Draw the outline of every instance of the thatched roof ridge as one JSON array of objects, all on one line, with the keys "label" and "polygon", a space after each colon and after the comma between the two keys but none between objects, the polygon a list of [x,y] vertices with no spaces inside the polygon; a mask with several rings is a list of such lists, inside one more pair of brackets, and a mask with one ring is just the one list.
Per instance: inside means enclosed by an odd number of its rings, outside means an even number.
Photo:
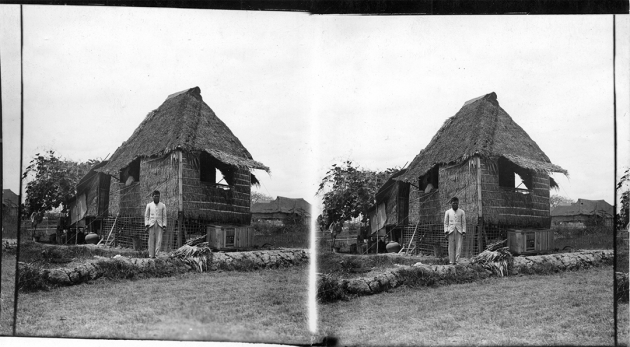
[{"label": "thatched roof ridge", "polygon": [[417,155],[409,166],[407,172],[395,179],[408,182],[412,182],[424,174],[437,164],[456,164],[476,155],[484,158],[501,156],[524,168],[544,172],[559,172],[567,175],[567,171],[552,163],[546,155],[521,127],[512,120],[508,113],[499,106],[496,93],[492,93],[467,101],[457,114],[447,119],[426,147]]},{"label": "thatched roof ridge", "polygon": [[560,205],[555,207],[550,213],[552,217],[563,216],[570,216],[585,215],[589,216],[596,215],[613,217],[614,207],[604,200],[593,200],[583,199],[579,198],[578,201],[569,205]]},{"label": "thatched roof ridge", "polygon": [[301,198],[290,198],[278,196],[276,199],[268,202],[254,203],[251,207],[251,213],[263,214],[284,213],[296,213],[304,215],[310,216],[310,212],[311,206],[307,201]]},{"label": "thatched roof ridge", "polygon": [[119,170],[127,166],[134,160],[140,157],[154,157],[161,156],[178,149],[188,152],[197,151],[204,151],[226,164],[252,169],[261,169],[268,172],[269,168],[261,163],[254,160],[251,155],[229,128],[223,123],[203,100],[198,86],[187,90],[169,95],[162,105],[148,114],[128,140],[124,142],[114,153],[107,164],[96,170],[112,175],[117,175]]}]

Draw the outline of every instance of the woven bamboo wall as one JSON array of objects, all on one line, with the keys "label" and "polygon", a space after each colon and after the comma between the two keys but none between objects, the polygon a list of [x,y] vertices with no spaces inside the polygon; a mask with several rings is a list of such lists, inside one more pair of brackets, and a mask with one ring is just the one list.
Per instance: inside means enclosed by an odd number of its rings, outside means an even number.
[{"label": "woven bamboo wall", "polygon": [[251,223],[250,204],[250,195],[251,183],[250,172],[245,169],[237,169],[235,173],[234,186],[231,186],[229,190],[218,188],[211,184],[200,181],[198,162],[199,158],[193,154],[188,154],[183,157],[183,182],[184,210],[186,218],[197,218],[206,220],[215,223],[242,225],[248,225]]},{"label": "woven bamboo wall", "polygon": [[120,210],[119,206],[120,202],[120,190],[119,181],[113,177],[110,182],[109,191],[108,214],[114,216],[119,214]]},{"label": "woven bamboo wall", "polygon": [[408,183],[398,182],[396,183],[397,189],[397,203],[396,201],[397,209],[397,225],[405,225],[409,224],[409,196],[410,184]]},{"label": "woven bamboo wall", "polygon": [[482,162],[482,192],[484,220],[486,223],[517,226],[522,226],[542,228],[550,228],[549,197],[549,178],[547,174],[543,173],[532,173],[532,188],[527,195],[513,190],[515,189],[505,188],[499,186],[498,166],[497,160],[485,159]]},{"label": "woven bamboo wall", "polygon": [[476,178],[477,174],[474,158],[459,165],[439,168],[439,178],[438,189],[427,193],[419,192],[419,205],[420,223],[443,223],[443,220],[445,211],[451,208],[450,200],[454,197],[458,197],[459,201],[459,208],[466,212],[467,223],[476,223],[478,215],[477,190]]},{"label": "woven bamboo wall", "polygon": [[141,214],[143,217],[146,207],[146,205],[152,201],[152,192],[156,190],[160,191],[160,201],[165,204],[167,213],[167,219],[174,222],[177,218],[178,208],[178,196],[179,192],[178,181],[178,168],[177,153],[173,152],[170,154],[160,158],[146,158],[141,161],[140,166],[140,188],[139,192],[140,200]]},{"label": "woven bamboo wall", "polygon": [[420,195],[421,193],[418,188],[417,185],[418,182],[416,182],[415,185],[410,185],[409,192],[409,211],[408,216],[409,224],[415,224],[419,223],[420,217]]},{"label": "woven bamboo wall", "polygon": [[386,224],[398,224],[398,218],[397,214],[398,210],[397,206],[398,188],[398,184],[394,184],[389,191],[386,196],[385,205],[386,203],[386,213],[387,217]]},{"label": "woven bamboo wall", "polygon": [[141,189],[139,188],[141,187],[140,182],[135,182],[127,186],[123,183],[118,183],[120,193],[119,214],[127,216],[143,216],[144,212],[145,212],[146,202],[143,203],[140,193]]},{"label": "woven bamboo wall", "polygon": [[466,214],[467,223],[471,223],[476,224],[478,217],[478,203],[477,174],[476,159],[472,158],[463,163],[455,166],[445,167],[440,167],[439,172],[439,221],[443,223],[443,220],[445,211],[451,208],[451,199],[456,196],[459,200],[459,208],[463,210]]},{"label": "woven bamboo wall", "polygon": [[[199,161],[198,154],[184,153],[182,157],[183,175],[182,173],[183,210],[186,218],[201,219],[211,223],[216,223],[240,225],[249,225],[251,221],[250,206],[250,172],[245,169],[236,169],[234,185],[228,191],[214,185],[200,181],[198,165]],[[179,207],[179,196],[178,175],[179,165],[177,151],[161,158],[147,158],[142,160],[140,164],[140,180],[126,187],[124,183],[115,182],[110,185],[110,192],[109,211],[110,215],[133,216],[143,216],[147,203],[152,202],[151,193],[155,190],[159,190],[161,194],[161,201],[166,205],[168,220],[176,220]]]}]

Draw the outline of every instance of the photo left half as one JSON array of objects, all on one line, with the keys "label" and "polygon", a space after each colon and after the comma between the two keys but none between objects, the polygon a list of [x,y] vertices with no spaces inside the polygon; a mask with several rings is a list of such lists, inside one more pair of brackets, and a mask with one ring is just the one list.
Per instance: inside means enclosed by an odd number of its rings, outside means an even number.
[{"label": "photo left half", "polygon": [[[108,7],[34,6],[0,6],[2,49],[3,224],[2,239],[2,303],[0,335],[25,337],[201,341],[310,344],[308,295],[311,206],[317,185],[311,165],[312,148],[309,85],[313,53],[307,14],[292,13]],[[14,321],[14,296],[17,287],[17,309]]]}]

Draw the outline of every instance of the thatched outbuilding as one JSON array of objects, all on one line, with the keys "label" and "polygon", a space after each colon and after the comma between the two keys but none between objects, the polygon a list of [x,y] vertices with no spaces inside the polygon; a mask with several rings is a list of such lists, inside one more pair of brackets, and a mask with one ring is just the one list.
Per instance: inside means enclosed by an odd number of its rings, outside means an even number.
[{"label": "thatched outbuilding", "polygon": [[92,231],[101,230],[100,222],[94,223],[94,221],[103,219],[108,216],[109,193],[111,177],[109,175],[95,171],[107,164],[107,161],[103,161],[94,166],[90,170],[79,182],[76,187],[76,193],[74,197],[68,201],[68,219],[70,225],[81,226],[87,226]]},{"label": "thatched outbuilding", "polygon": [[278,196],[276,199],[268,202],[254,203],[251,208],[252,217],[252,221],[264,221],[282,224],[290,224],[298,222],[304,225],[309,225],[311,217],[311,205],[305,200],[301,198],[290,198]]},{"label": "thatched outbuilding", "polygon": [[255,168],[270,172],[268,167],[255,160],[239,140],[202,99],[199,86],[168,96],[162,105],[150,112],[130,137],[113,154],[107,164],[95,170],[113,177],[109,195],[109,214],[121,216],[143,216],[146,204],[151,201],[151,195],[154,190],[161,191],[161,201],[165,203],[169,220],[168,231],[174,231],[181,236],[185,230],[197,226],[201,229],[207,224],[241,226],[250,224],[250,191],[252,182],[258,183],[251,171]]},{"label": "thatched outbuilding", "polygon": [[551,210],[551,222],[554,227],[570,227],[601,226],[613,226],[613,220],[614,208],[604,200],[589,200],[580,198],[578,201],[569,205],[560,205]]},{"label": "thatched outbuilding", "polygon": [[[370,233],[374,234],[380,231],[379,235],[384,235],[395,227],[409,224],[409,194],[410,184],[396,179],[405,173],[407,169],[402,169],[392,175],[378,190],[375,197],[375,203],[368,211],[368,215],[370,223]],[[400,231],[391,239],[399,241],[400,237]]]},{"label": "thatched outbuilding", "polygon": [[415,157],[405,173],[394,179],[411,184],[409,199],[409,218],[411,223],[442,223],[445,210],[450,209],[450,199],[456,195],[459,199],[459,206],[466,212],[467,222],[473,224],[500,225],[505,227],[546,228],[550,227],[549,200],[550,186],[556,185],[549,174],[555,172],[567,174],[566,170],[552,163],[540,148],[518,124],[500,106],[494,92],[466,102],[456,115],[447,119],[427,146]]}]

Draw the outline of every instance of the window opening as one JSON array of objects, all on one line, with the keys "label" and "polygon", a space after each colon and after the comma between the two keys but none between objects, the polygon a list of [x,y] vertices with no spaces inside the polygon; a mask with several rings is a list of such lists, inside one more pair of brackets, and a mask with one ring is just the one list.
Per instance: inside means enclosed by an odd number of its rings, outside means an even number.
[{"label": "window opening", "polygon": [[226,231],[225,247],[232,247],[234,246],[235,234],[235,229],[233,228],[227,228]]},{"label": "window opening", "polygon": [[434,190],[438,190],[439,180],[439,169],[438,165],[436,165],[424,175],[420,177],[420,182],[419,186],[421,191],[425,193],[428,193]]},{"label": "window opening", "polygon": [[525,236],[525,251],[534,251],[535,249],[535,233],[526,233]]},{"label": "window opening", "polygon": [[200,155],[200,181],[214,184],[219,187],[234,186],[234,174],[236,170],[232,167],[223,163],[206,153],[202,152]]},{"label": "window opening", "polygon": [[120,171],[120,182],[124,182],[126,186],[128,186],[135,182],[139,182],[140,172],[140,157],[131,163]]},{"label": "window opening", "polygon": [[525,193],[525,191],[531,190],[533,186],[532,183],[532,174],[531,170],[522,168],[514,164],[501,156],[498,161],[499,182],[499,186],[507,188],[512,188],[516,191]]}]

